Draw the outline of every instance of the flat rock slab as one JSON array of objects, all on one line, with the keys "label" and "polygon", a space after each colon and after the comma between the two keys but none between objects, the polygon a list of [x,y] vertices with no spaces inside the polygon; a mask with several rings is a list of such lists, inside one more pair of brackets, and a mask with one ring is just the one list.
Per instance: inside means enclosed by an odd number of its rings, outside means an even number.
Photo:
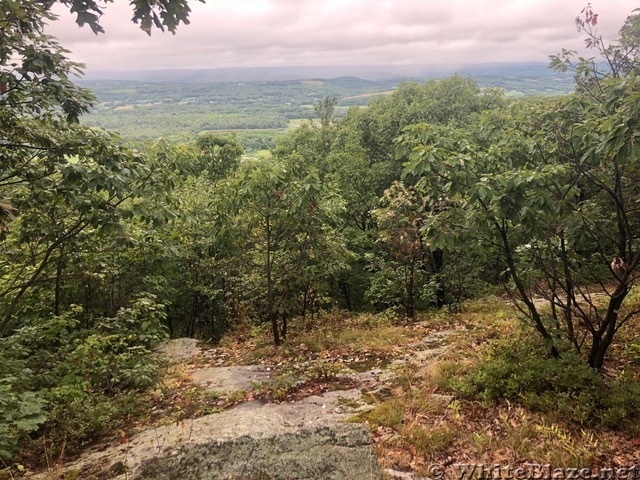
[{"label": "flat rock slab", "polygon": [[190,338],[180,338],[166,341],[160,344],[155,350],[158,353],[172,360],[183,360],[195,357],[201,353],[202,349],[197,346],[198,340]]},{"label": "flat rock slab", "polygon": [[271,381],[270,374],[270,367],[259,365],[252,365],[248,366],[216,367],[194,370],[191,375],[194,382],[205,389],[223,394],[239,391],[249,391],[254,389],[256,385]]},{"label": "flat rock slab", "polygon": [[385,469],[385,473],[390,480],[430,480],[426,477],[420,476],[412,472],[408,472],[398,471],[390,469]]},{"label": "flat rock slab", "polygon": [[261,439],[245,436],[226,442],[213,442],[192,446],[183,446],[144,462],[135,476],[135,480],[161,480],[188,479],[198,480],[239,479],[308,479],[339,480],[364,479],[379,480],[381,476],[368,431],[362,425],[338,425],[331,427],[318,427],[283,433]]},{"label": "flat rock slab", "polygon": [[[361,409],[359,389],[352,389],[311,396],[299,401],[277,404],[252,401],[227,411],[157,428],[150,428],[130,437],[126,444],[87,452],[76,462],[65,467],[70,475],[77,474],[82,479],[138,479],[142,480],[183,479],[195,480],[224,479],[354,479],[380,479],[380,474],[368,431],[362,425],[341,423]],[[163,471],[170,472],[165,476],[159,476]]]},{"label": "flat rock slab", "polygon": [[449,346],[442,346],[440,347],[432,348],[424,350],[416,351],[409,359],[414,362],[423,365],[436,360],[451,349]]},{"label": "flat rock slab", "polygon": [[444,330],[442,331],[434,332],[418,341],[408,345],[415,348],[424,349],[428,349],[441,347],[450,343],[450,340],[447,338],[455,331],[449,330]]},{"label": "flat rock slab", "polygon": [[[148,428],[128,437],[126,444],[90,450],[75,462],[64,467],[70,478],[105,480],[167,480],[171,479],[216,480],[363,479],[381,480],[381,476],[369,433],[363,425],[343,423],[356,413],[373,407],[364,403],[358,388],[311,396],[298,401],[276,404],[257,401],[247,402],[227,411],[157,428]],[[191,372],[193,381],[204,388],[221,393],[252,390],[255,385],[271,381],[272,368],[265,366],[248,366],[200,368]],[[449,330],[434,333],[411,345],[414,350],[392,363],[391,368],[373,370],[352,375],[367,386],[383,388],[397,373],[393,369],[404,364],[421,366],[430,363],[449,350]],[[158,349],[160,353],[172,359],[181,360],[194,357],[202,352],[193,339],[177,339],[166,343]],[[387,477],[417,480],[421,478],[409,472],[387,472]],[[433,403],[447,405],[454,399],[448,396],[432,394]]]},{"label": "flat rock slab", "polygon": [[450,341],[448,337],[454,332],[450,330],[435,332],[410,345],[410,346],[416,350],[405,356],[406,360],[412,363],[424,366],[425,365],[433,362],[450,350]]}]

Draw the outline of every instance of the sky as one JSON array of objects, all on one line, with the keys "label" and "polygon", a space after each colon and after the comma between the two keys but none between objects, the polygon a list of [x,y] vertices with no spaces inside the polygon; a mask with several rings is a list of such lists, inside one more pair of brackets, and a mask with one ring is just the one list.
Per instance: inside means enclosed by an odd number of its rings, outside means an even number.
[{"label": "sky", "polygon": [[[58,6],[59,20],[48,26],[47,33],[57,36],[64,47],[72,51],[71,59],[87,64],[87,70],[200,69],[247,67],[346,65],[461,65],[491,62],[543,62],[563,48],[581,50],[584,38],[576,31],[574,20],[586,4],[586,0],[207,0],[205,5],[192,0],[191,25],[181,25],[176,35],[155,31],[150,38],[130,21],[132,11],[126,0],[116,0],[107,6],[101,22],[107,33],[95,36],[88,27],[78,28],[71,13]],[[638,5],[637,0],[592,0],[592,7],[599,15],[599,32],[606,39],[613,40],[625,19]]]}]

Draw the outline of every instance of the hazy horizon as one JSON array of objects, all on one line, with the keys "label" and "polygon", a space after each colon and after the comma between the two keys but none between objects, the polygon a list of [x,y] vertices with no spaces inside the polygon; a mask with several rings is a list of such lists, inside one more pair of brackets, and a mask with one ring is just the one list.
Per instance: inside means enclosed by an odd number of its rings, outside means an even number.
[{"label": "hazy horizon", "polygon": [[486,63],[460,65],[456,64],[391,66],[387,65],[348,66],[332,65],[272,67],[232,67],[212,69],[165,69],[131,70],[90,70],[80,81],[118,80],[135,81],[219,82],[254,81],[280,81],[314,79],[333,79],[341,77],[351,77],[371,81],[395,80],[404,78],[413,79],[439,78],[457,74],[474,76],[511,74],[521,77],[530,74],[537,76],[544,75],[558,75],[548,68],[549,62],[492,62]]},{"label": "hazy horizon", "polygon": [[[392,66],[400,68],[415,65],[467,65],[497,62],[546,62],[549,55],[559,52],[563,48],[584,51],[583,36],[576,32],[574,20],[587,3],[583,0],[554,1],[550,0],[452,0],[443,4],[426,3],[418,0],[325,0],[237,0],[230,2],[207,0],[206,4],[192,1],[191,25],[180,25],[176,35],[158,32],[149,37],[132,24],[128,2],[109,4],[101,21],[107,33],[96,36],[87,28],[78,28],[71,13],[59,4],[56,11],[61,17],[47,28],[47,32],[58,37],[64,47],[72,51],[71,59],[87,64],[87,74],[98,71],[241,68],[302,67],[329,65],[348,67],[365,66]],[[620,26],[637,5],[635,0],[612,0],[608,2],[592,2],[593,9],[600,14],[598,28],[606,42],[615,39]]]}]

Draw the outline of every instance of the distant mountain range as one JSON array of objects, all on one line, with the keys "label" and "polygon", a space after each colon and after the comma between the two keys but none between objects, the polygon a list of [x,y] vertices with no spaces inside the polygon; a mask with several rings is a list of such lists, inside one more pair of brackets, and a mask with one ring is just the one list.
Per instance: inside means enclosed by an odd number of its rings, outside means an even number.
[{"label": "distant mountain range", "polygon": [[325,79],[348,76],[375,81],[402,78],[418,79],[439,78],[458,73],[462,75],[475,77],[492,76],[511,78],[551,76],[559,75],[548,69],[548,63],[492,63],[468,65],[455,64],[431,66],[421,65],[343,66],[301,66],[279,67],[227,68],[190,70],[142,70],[120,71],[88,71],[82,79],[87,81],[104,80],[117,80],[192,83],[274,81],[299,80],[319,78]]}]

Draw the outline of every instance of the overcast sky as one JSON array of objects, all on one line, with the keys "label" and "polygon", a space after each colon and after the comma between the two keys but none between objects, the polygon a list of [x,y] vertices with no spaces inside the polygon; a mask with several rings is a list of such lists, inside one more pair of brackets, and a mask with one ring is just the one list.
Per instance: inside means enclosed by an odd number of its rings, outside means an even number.
[{"label": "overcast sky", "polygon": [[[586,4],[585,0],[252,0],[209,0],[204,4],[192,1],[191,25],[182,25],[176,35],[158,32],[149,37],[129,21],[132,13],[127,1],[116,0],[106,8],[102,21],[106,34],[94,35],[89,28],[78,28],[68,11],[58,9],[60,20],[49,27],[47,32],[58,37],[64,47],[72,51],[72,59],[87,64],[88,70],[107,70],[329,65],[351,65],[464,64],[502,61],[509,62],[544,61],[562,48],[580,49],[584,42],[574,27],[574,18]],[[599,30],[605,39],[614,39],[624,20],[638,4],[637,0],[592,0],[593,9],[600,14]]]}]

